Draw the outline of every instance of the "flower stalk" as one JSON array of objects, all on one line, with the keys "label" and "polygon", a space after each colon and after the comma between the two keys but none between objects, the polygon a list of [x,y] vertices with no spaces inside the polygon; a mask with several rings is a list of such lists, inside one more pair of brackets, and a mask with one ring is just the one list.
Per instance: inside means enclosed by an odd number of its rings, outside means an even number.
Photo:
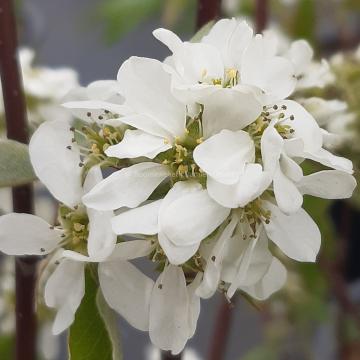
[{"label": "flower stalk", "polygon": [[266,28],[268,22],[269,14],[269,7],[268,0],[256,0],[255,16],[256,30],[259,34],[260,33]]},{"label": "flower stalk", "polygon": [[[26,116],[26,107],[17,57],[17,39],[16,22],[12,0],[0,0],[0,69],[3,93],[8,138],[24,143],[28,143],[28,136]],[[16,359],[22,359],[35,360],[36,334],[35,289],[36,267],[37,259],[34,257],[16,257]],[[13,188],[13,208],[15,212],[28,213],[32,213],[33,209],[33,203],[32,199],[33,195],[32,185],[30,184]]]},{"label": "flower stalk", "polygon": [[220,11],[220,5],[221,1],[219,0],[199,0],[198,2],[197,15],[197,22],[196,26],[198,30],[210,21],[218,18]]}]

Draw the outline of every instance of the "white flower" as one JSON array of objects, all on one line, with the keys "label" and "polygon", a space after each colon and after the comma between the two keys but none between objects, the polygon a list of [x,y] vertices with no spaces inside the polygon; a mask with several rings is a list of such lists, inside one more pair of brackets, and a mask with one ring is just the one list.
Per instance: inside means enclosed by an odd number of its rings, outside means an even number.
[{"label": "white flower", "polygon": [[158,234],[158,238],[159,244],[170,262],[175,265],[179,265],[184,263],[192,257],[197,251],[202,240],[212,233],[224,220],[228,215],[230,210],[218,205],[209,196],[206,190],[203,190],[200,184],[192,181],[182,181],[176,183],[164,198],[131,210],[125,211],[116,216],[112,219],[113,231],[117,234],[140,234],[153,235]]},{"label": "white flower", "polygon": [[[353,171],[351,161],[334,155],[323,148],[323,142],[324,134],[313,118],[300,104],[290,100],[285,100],[276,105],[269,107],[268,112],[271,122],[264,132],[261,139],[261,150],[264,169],[272,175],[275,198],[280,208],[286,213],[296,212],[302,206],[302,194],[308,194],[328,198],[343,198],[350,197],[356,185],[355,179],[350,175]],[[302,169],[294,159],[304,158],[316,161],[338,171],[324,171],[304,177]],[[329,188],[325,189],[318,186],[321,181],[329,183]],[[302,181],[307,183],[306,188],[302,187]],[[284,131],[289,133],[282,137]]]},{"label": "white flower", "polygon": [[[151,245],[148,241],[145,247],[142,242],[133,242],[129,244],[116,244],[117,237],[112,231],[110,221],[113,215],[112,211],[102,212],[86,208],[81,202],[82,195],[87,192],[103,178],[99,167],[93,167],[89,172],[82,188],[79,163],[81,154],[75,149],[69,151],[66,146],[71,141],[72,135],[66,122],[57,121],[43,123],[32,137],[29,148],[31,160],[36,174],[58,201],[64,204],[60,206],[61,228],[52,226],[40,218],[30,214],[10,214],[0,217],[0,251],[10,255],[43,255],[55,252],[59,248],[64,249],[59,254],[58,265],[47,281],[45,288],[45,300],[47,305],[57,309],[57,314],[53,326],[53,331],[56,335],[66,329],[72,322],[76,311],[84,294],[84,267],[86,262],[96,262],[120,260],[124,261],[135,257],[147,255]],[[131,280],[131,268],[127,276]]]},{"label": "white flower", "polygon": [[263,35],[253,36],[253,31],[245,21],[223,19],[217,22],[208,34],[198,43],[183,42],[174,34],[168,30],[158,29],[154,31],[154,36],[166,45],[173,53],[166,68],[173,74],[173,82],[174,92],[178,97],[187,102],[191,99],[200,102],[207,96],[214,93],[224,92],[226,87],[233,87],[233,91],[239,88],[243,94],[238,94],[238,101],[234,103],[229,99],[228,106],[240,106],[246,103],[249,93],[256,92],[267,102],[283,99],[292,93],[296,82],[291,62],[284,58],[276,55],[275,50]]}]

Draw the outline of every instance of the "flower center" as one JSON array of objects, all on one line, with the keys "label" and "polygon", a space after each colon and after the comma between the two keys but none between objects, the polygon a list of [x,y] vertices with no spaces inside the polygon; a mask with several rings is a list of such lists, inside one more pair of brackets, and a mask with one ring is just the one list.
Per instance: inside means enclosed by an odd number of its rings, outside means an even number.
[{"label": "flower center", "polygon": [[69,208],[65,205],[61,205],[59,209],[59,218],[60,224],[62,231],[62,235],[61,235],[63,239],[62,244],[65,249],[72,250],[76,251],[85,255],[87,255],[87,241],[89,234],[89,220],[86,211],[85,207],[81,205],[73,209]]},{"label": "flower center", "polygon": [[[123,139],[125,129],[119,127],[107,126],[108,125],[102,127],[96,123],[84,125],[79,128],[77,127],[71,127],[70,129],[74,134],[72,142],[75,143],[80,150],[81,156],[81,160],[78,166],[83,167],[83,179],[93,165],[99,165],[102,167],[112,167],[119,168],[122,161],[117,158],[109,157],[104,153],[109,146],[117,144]],[[72,151],[72,146],[70,145],[67,148]]]},{"label": "flower center", "polygon": [[201,119],[201,113],[197,117],[188,119],[187,126],[182,137],[176,137],[172,148],[158,155],[155,160],[165,165],[169,166],[171,173],[171,180],[173,184],[178,181],[184,180],[195,179],[204,186],[206,182],[206,175],[195,162],[193,158],[193,152],[197,145],[198,145],[203,141]]},{"label": "flower center", "polygon": [[233,68],[226,68],[224,71],[224,76],[221,78],[211,78],[207,76],[207,71],[205,68],[202,72],[201,77],[201,81],[198,82],[210,85],[220,85],[224,88],[230,88],[236,86],[240,81],[239,71],[237,69]]}]

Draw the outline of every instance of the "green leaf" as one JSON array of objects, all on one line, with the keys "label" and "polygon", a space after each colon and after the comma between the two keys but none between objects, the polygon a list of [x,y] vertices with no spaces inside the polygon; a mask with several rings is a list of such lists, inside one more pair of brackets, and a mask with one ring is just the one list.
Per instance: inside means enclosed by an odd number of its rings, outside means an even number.
[{"label": "green leaf", "polygon": [[118,331],[116,325],[116,317],[111,309],[107,305],[99,288],[89,268],[87,268],[85,275],[85,294],[80,306],[75,316],[75,320],[70,328],[68,341],[69,353],[69,360],[122,360],[122,355]]},{"label": "green leaf", "polygon": [[196,42],[200,42],[202,38],[208,34],[216,21],[212,20],[207,23],[197,31],[195,35],[189,41],[194,43]]},{"label": "green leaf", "polygon": [[5,139],[7,140],[0,140],[0,187],[16,186],[25,184],[34,181],[36,178],[29,157],[28,146],[24,144],[20,143],[16,141]]}]

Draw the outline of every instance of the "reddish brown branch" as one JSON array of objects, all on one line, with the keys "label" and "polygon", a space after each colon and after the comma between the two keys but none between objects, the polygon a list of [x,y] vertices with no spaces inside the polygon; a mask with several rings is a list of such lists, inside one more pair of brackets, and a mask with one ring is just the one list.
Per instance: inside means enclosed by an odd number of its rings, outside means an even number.
[{"label": "reddish brown branch", "polygon": [[220,8],[221,0],[198,0],[197,17],[197,29],[199,29],[210,21],[218,18],[220,13]]},{"label": "reddish brown branch", "polygon": [[[226,348],[227,344],[231,326],[232,312],[233,304],[230,304],[224,299],[222,303],[219,308],[216,319],[213,336],[208,357],[209,360],[221,360],[225,358]],[[232,300],[235,301],[235,296]]]},{"label": "reddish brown branch", "polygon": [[255,14],[255,18],[256,28],[257,33],[261,33],[266,27],[268,23],[269,13],[269,7],[268,0],[256,0]]},{"label": "reddish brown branch", "polygon": [[[0,70],[3,93],[8,138],[16,140],[24,143],[28,143],[28,137],[26,115],[26,108],[20,72],[17,57],[17,38],[16,23],[13,6],[11,0],[0,0]],[[36,328],[35,297],[36,257],[18,257],[16,260],[16,360],[35,360],[36,336]],[[32,213],[33,209],[32,194],[32,185],[26,185],[19,187],[13,188],[13,208],[15,212]]]}]

